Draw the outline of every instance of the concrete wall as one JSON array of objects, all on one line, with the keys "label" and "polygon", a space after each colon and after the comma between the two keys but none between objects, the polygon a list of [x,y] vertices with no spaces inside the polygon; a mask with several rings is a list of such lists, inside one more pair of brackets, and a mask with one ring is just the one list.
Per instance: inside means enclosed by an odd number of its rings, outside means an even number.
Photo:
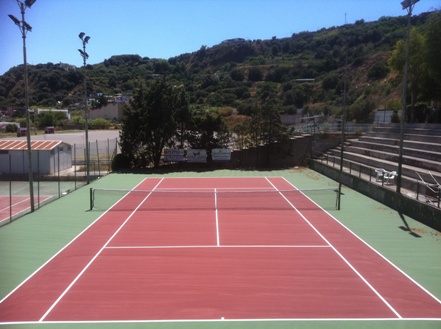
[{"label": "concrete wall", "polygon": [[307,164],[307,160],[310,156],[312,137],[310,136],[300,136],[285,143],[279,143],[268,145],[258,146],[260,147],[233,151],[231,155],[231,167],[248,168],[286,167],[300,166]]},{"label": "concrete wall", "polygon": [[122,115],[122,111],[124,103],[109,103],[109,104],[99,109],[94,109],[89,111],[89,118],[92,119],[102,118],[110,120],[117,120],[121,119]]}]

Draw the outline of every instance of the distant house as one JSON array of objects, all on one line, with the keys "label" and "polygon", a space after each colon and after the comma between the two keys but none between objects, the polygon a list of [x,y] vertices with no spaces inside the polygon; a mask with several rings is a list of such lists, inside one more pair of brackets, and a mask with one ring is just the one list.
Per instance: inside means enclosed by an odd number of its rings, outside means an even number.
[{"label": "distant house", "polygon": [[66,117],[66,118],[70,120],[70,114],[68,110],[66,109],[38,109],[34,110],[29,110],[30,113],[36,113],[37,115],[44,112],[60,113],[64,113]]},{"label": "distant house", "polygon": [[230,45],[246,43],[246,40],[242,38],[236,38],[232,39],[228,39],[221,42],[221,45]]},{"label": "distant house", "polygon": [[7,126],[10,125],[15,125],[17,128],[18,129],[20,128],[20,124],[17,122],[0,122],[0,131],[5,131]]},{"label": "distant house", "polygon": [[89,112],[89,118],[92,119],[102,118],[110,120],[119,120],[122,118],[122,114],[123,108],[124,103],[120,102],[116,103],[109,103],[105,106],[102,107],[98,109],[94,109]]},{"label": "distant house", "polygon": [[108,99],[108,104],[98,109],[94,109],[89,112],[89,117],[92,119],[102,118],[110,120],[119,120],[122,118],[123,106],[126,103],[130,100],[130,96],[125,96],[120,94],[116,94],[112,99]]},{"label": "distant house", "polygon": [[[374,116],[375,114],[374,121],[376,123],[383,124],[387,124],[392,122],[392,116],[394,115],[394,111],[392,110],[382,109],[378,109],[374,111]],[[401,116],[402,110],[397,110],[396,113],[400,118]]]},{"label": "distant house", "polygon": [[63,69],[67,71],[72,70],[76,70],[76,66],[69,64],[63,63],[59,62],[61,63],[55,64],[56,67]]},{"label": "distant house", "polygon": [[[56,174],[60,171],[72,168],[72,149],[71,145],[61,141],[39,140],[37,141],[31,141],[32,167],[32,172],[47,175],[52,175]],[[27,140],[0,140],[0,172],[3,174],[28,174],[29,170],[28,161],[28,155]]]}]

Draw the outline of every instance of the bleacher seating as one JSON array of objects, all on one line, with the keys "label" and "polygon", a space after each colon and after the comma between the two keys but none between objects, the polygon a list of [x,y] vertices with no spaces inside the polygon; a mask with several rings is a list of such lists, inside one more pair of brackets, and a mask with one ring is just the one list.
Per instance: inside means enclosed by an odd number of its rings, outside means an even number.
[{"label": "bleacher seating", "polygon": [[[356,168],[363,174],[374,177],[373,181],[380,183],[386,182],[390,185],[394,185],[398,169],[400,136],[400,124],[387,126],[374,127],[368,132],[355,139],[346,140],[344,151],[343,166],[347,171],[351,168]],[[441,125],[412,125],[408,124],[405,128],[403,142],[401,186],[411,194],[422,192],[421,186],[426,182],[441,182]],[[328,155],[339,160],[342,150],[338,147],[327,151]],[[394,177],[386,176],[388,172],[395,172]]]}]

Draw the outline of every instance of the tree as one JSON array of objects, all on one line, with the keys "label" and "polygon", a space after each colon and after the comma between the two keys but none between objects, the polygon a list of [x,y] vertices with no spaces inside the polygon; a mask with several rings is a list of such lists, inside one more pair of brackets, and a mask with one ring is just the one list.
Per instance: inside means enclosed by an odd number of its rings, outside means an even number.
[{"label": "tree", "polygon": [[209,154],[213,148],[226,147],[229,141],[229,133],[223,117],[218,113],[207,111],[200,115],[194,116],[191,125],[191,133],[192,135],[189,139],[190,147],[197,148],[207,149]]},{"label": "tree", "polygon": [[190,121],[192,116],[190,110],[188,98],[184,88],[181,88],[179,93],[177,97],[176,108],[176,113],[175,117],[179,128],[176,133],[177,137],[180,142],[180,147],[184,149],[184,141],[187,139],[186,134],[186,124]]},{"label": "tree", "polygon": [[[410,46],[409,69],[408,73],[409,77],[409,88],[411,100],[411,122],[414,122],[415,114],[415,104],[417,100],[418,93],[421,92],[421,88],[424,80],[427,75],[427,66],[425,60],[426,43],[423,34],[419,32],[416,28],[412,28],[410,35]],[[389,60],[389,64],[391,68],[402,73],[404,72],[405,62],[406,42],[403,40],[398,41],[394,50],[392,56]]]},{"label": "tree", "polygon": [[251,67],[248,74],[248,80],[256,82],[257,81],[261,81],[263,78],[263,74],[262,70],[258,67]]},{"label": "tree", "polygon": [[441,11],[436,11],[430,15],[424,32],[426,40],[426,44],[425,61],[427,62],[428,70],[428,77],[425,81],[427,84],[428,96],[434,100],[441,101],[441,61],[439,60],[439,56],[441,52]]},{"label": "tree", "polygon": [[154,81],[150,88],[146,88],[143,84],[134,92],[133,98],[127,106],[123,108],[122,128],[120,135],[120,140],[121,152],[129,159],[132,166],[140,168],[146,167],[152,165],[157,168],[160,163],[161,156],[164,146],[169,143],[173,143],[180,120],[186,120],[182,116],[183,99],[185,95],[167,82],[165,77]]},{"label": "tree", "polygon": [[339,80],[340,79],[338,74],[334,72],[327,74],[322,81],[322,88],[326,90],[335,89],[338,84]]},{"label": "tree", "polygon": [[233,117],[234,122],[230,122],[230,131],[232,132],[232,136],[237,148],[241,150],[248,147],[252,144],[249,133],[251,130],[251,117],[243,115],[238,115]]},{"label": "tree", "polygon": [[106,106],[108,103],[107,99],[102,93],[97,99],[92,102],[92,108],[95,109],[100,109],[102,107]]},{"label": "tree", "polygon": [[56,126],[60,124],[60,122],[66,119],[66,114],[62,112],[44,111],[43,111],[36,116],[35,120],[35,124],[40,128],[44,128],[48,126]]},{"label": "tree", "polygon": [[268,145],[273,143],[285,141],[288,137],[286,127],[282,125],[280,112],[277,106],[275,106],[275,99],[271,97],[261,105],[256,103],[253,108],[253,112],[247,126],[249,130],[248,135],[251,136],[252,145],[255,147],[264,144]]},{"label": "tree", "polygon": [[367,73],[368,73],[368,78],[371,79],[376,80],[385,78],[389,72],[389,69],[387,65],[381,61],[377,62],[376,62],[371,66],[370,66]]},{"label": "tree", "polygon": [[263,140],[265,144],[270,145],[277,142],[281,142],[286,141],[288,136],[286,127],[282,123],[279,109],[277,105],[275,106],[274,100],[270,100],[262,106],[262,114],[263,131]]}]

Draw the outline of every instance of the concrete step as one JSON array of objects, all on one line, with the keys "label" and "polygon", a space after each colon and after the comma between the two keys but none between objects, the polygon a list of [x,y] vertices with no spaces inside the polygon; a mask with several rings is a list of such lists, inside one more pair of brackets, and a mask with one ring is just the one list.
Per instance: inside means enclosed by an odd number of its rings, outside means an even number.
[{"label": "concrete step", "polygon": [[[392,145],[384,145],[375,143],[371,143],[355,141],[346,149],[353,152],[365,154],[369,154],[374,157],[382,156],[382,153],[393,154],[398,156],[399,152],[399,147]],[[440,151],[440,152],[436,152],[433,150],[427,150],[415,148],[403,148],[403,155],[410,157],[418,158],[422,160],[441,161],[441,149],[441,145],[433,146]]]},{"label": "concrete step", "polygon": [[[441,125],[424,126],[420,125],[413,125],[406,128],[403,143],[403,152],[401,176],[401,187],[412,193],[425,193],[426,186],[421,183],[421,179],[430,184],[441,183]],[[400,125],[389,127],[376,127],[366,134],[356,139],[346,139],[343,155],[343,170],[352,174],[376,182],[376,168],[382,168],[388,171],[398,171],[400,135]],[[319,161],[335,168],[340,168],[341,156],[341,148],[337,146],[326,153]],[[380,180],[379,184],[385,183]]]},{"label": "concrete step", "polygon": [[[441,124],[406,124],[404,128],[404,134],[430,135],[434,135],[441,136]],[[393,133],[399,135],[401,131],[401,124],[393,124],[386,126],[378,126],[372,127],[372,132],[376,133],[385,132]]]},{"label": "concrete step", "polygon": [[[427,142],[422,143],[421,141],[417,141],[405,140],[403,144],[404,148],[411,148],[423,150],[431,150],[435,152],[441,153],[441,143]],[[363,136],[358,139],[352,139],[350,143],[363,142],[374,144],[385,145],[394,145],[399,146],[399,140],[395,139],[390,139],[382,137],[367,136]]]},{"label": "concrete step", "polygon": [[[432,143],[441,144],[441,136],[437,135],[406,134],[402,137],[404,141],[415,141],[427,143]],[[375,132],[371,131],[363,137],[372,137],[388,139],[394,140],[398,141],[396,143],[398,144],[400,140],[400,135],[399,133],[387,132]]]},{"label": "concrete step", "polygon": [[[390,168],[397,168],[398,158],[398,154],[377,151],[373,150],[352,148],[354,149],[344,151],[344,157],[350,160],[362,163],[369,165],[371,163],[382,162],[386,162],[391,164]],[[432,160],[424,159],[417,157],[412,157],[407,155],[403,155],[402,164],[428,171],[441,172],[441,162],[437,160]],[[329,154],[339,157],[341,153],[339,148],[335,149],[331,150]],[[378,167],[377,165],[373,165],[371,166]],[[387,169],[390,170],[397,170],[395,169]]]}]

